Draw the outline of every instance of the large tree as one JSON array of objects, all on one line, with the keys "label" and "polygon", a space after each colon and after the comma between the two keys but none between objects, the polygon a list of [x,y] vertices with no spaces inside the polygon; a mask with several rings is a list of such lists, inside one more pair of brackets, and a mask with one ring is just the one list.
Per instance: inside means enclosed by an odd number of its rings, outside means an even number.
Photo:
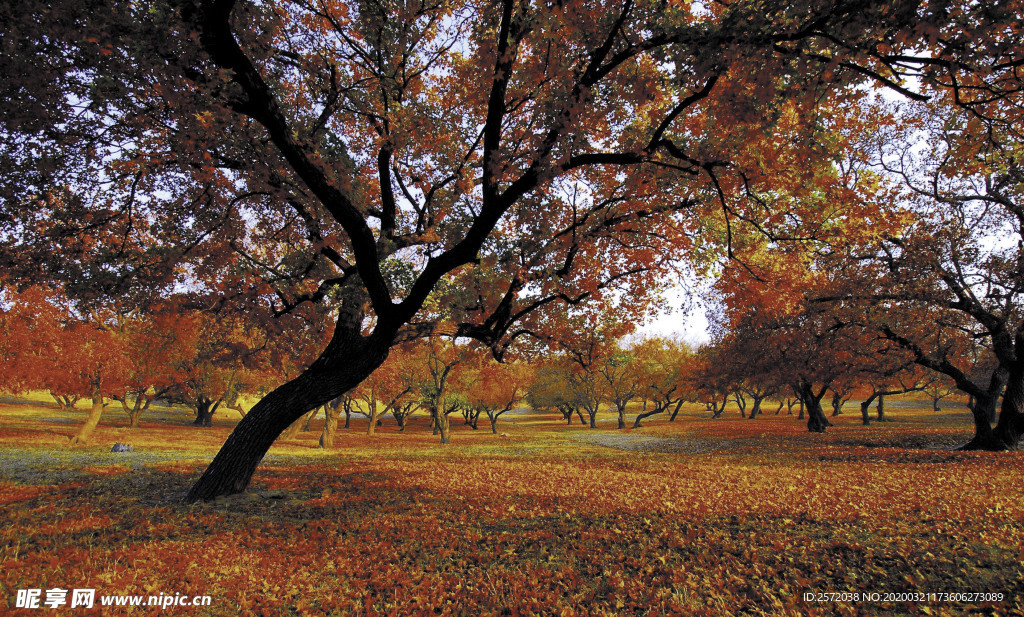
[{"label": "large tree", "polygon": [[[956,95],[942,94],[927,104],[909,105],[882,115],[876,135],[875,164],[900,190],[895,212],[909,222],[899,233],[886,234],[870,244],[839,253],[837,257],[861,262],[863,288],[861,299],[868,302],[876,323],[886,336],[909,350],[918,364],[945,375],[974,401],[975,436],[964,448],[997,450],[1017,447],[1024,434],[1024,185],[1024,79],[1017,75],[1017,92],[983,104],[965,106]],[[992,359],[987,370],[983,370],[979,357]]]},{"label": "large tree", "polygon": [[191,501],[241,491],[276,436],[304,413],[352,389],[383,362],[396,339],[429,333],[441,319],[500,354],[516,340],[548,325],[537,308],[629,296],[630,319],[641,315],[673,259],[686,258],[700,216],[728,232],[732,220],[765,216],[759,204],[730,198],[759,185],[799,182],[823,158],[815,129],[836,118],[827,112],[868,79],[915,97],[903,83],[908,74],[927,79],[955,69],[960,84],[973,67],[962,59],[1005,33],[1002,13],[976,4],[850,1],[705,3],[617,0],[534,4],[518,0],[445,2],[300,0],[270,4],[223,0],[56,3],[29,0],[3,12],[2,92],[3,262],[20,276],[64,278],[89,302],[128,293],[136,302],[183,284],[211,298],[283,314],[308,301],[331,301],[338,312],[331,342],[305,371],[270,393],[247,414],[188,496]]}]

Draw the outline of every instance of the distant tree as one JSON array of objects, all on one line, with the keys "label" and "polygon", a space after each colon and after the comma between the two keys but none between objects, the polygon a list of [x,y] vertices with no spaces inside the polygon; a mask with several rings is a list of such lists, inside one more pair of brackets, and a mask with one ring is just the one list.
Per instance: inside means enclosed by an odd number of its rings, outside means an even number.
[{"label": "distant tree", "polygon": [[640,342],[630,350],[636,360],[643,396],[650,401],[651,407],[638,413],[633,422],[633,428],[640,428],[642,421],[650,417],[664,413],[670,413],[670,420],[675,419],[682,405],[690,395],[687,373],[693,361],[692,351],[684,344],[670,340],[654,338]]},{"label": "distant tree", "polygon": [[427,367],[419,385],[420,404],[429,412],[434,435],[440,435],[441,444],[450,444],[450,415],[459,411],[467,404],[461,382],[464,378],[463,365],[468,359],[469,350],[464,346],[460,346],[451,337],[433,336],[421,347],[419,361]]},{"label": "distant tree", "polygon": [[91,408],[85,422],[71,439],[70,444],[87,444],[99,422],[105,405],[104,399],[122,390],[129,372],[123,343],[100,318],[93,316],[82,317],[72,310],[63,294],[53,290],[34,288],[20,294],[11,294],[8,299],[12,308],[4,313],[5,324],[11,328],[5,332],[5,371],[11,371],[6,386],[11,391],[38,389],[49,391],[60,407],[70,408],[81,398],[91,399]]},{"label": "distant tree", "polygon": [[498,363],[481,359],[470,370],[465,379],[465,396],[468,406],[487,415],[493,435],[498,433],[497,424],[499,418],[513,409],[525,397],[533,378],[533,371],[531,365],[521,362],[507,363]]},{"label": "distant tree", "polygon": [[537,410],[557,409],[562,415],[568,425],[572,424],[574,413],[578,416],[581,424],[586,425],[576,401],[570,380],[570,373],[572,369],[567,358],[561,357],[551,357],[539,361],[535,367],[534,377],[526,393],[526,401],[533,408]]},{"label": "distant tree", "polygon": [[617,416],[617,428],[622,429],[626,427],[625,418],[627,405],[642,393],[640,366],[635,356],[626,349],[609,353],[597,367],[597,372],[601,379],[601,387],[604,392],[604,397],[615,409]]}]

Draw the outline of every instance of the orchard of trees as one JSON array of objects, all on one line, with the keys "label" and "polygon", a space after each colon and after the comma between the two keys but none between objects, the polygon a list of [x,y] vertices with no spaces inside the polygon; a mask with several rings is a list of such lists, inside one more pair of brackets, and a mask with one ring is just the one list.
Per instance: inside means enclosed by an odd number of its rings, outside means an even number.
[{"label": "orchard of trees", "polygon": [[[244,395],[258,397],[187,497],[191,502],[242,491],[274,440],[317,408],[328,410],[322,442],[328,448],[341,413],[405,419],[419,408],[445,442],[453,420],[497,422],[522,401],[595,427],[599,413],[613,413],[619,427],[675,417],[683,401],[705,402],[714,416],[730,401],[752,418],[798,404],[811,431],[821,432],[852,395],[884,416],[884,397],[912,390],[969,395],[976,434],[966,448],[1016,449],[1024,429],[1024,248],[1024,44],[1021,2],[815,0],[804,2],[328,0],[252,3],[239,0],[25,1],[2,16],[0,108],[0,263],[3,269],[3,389],[47,389],[62,406],[89,398],[94,411],[78,438],[85,440],[107,401],[118,401],[134,423],[154,398],[189,403],[199,425]],[[687,275],[713,278],[714,341],[697,351],[670,341],[618,342],[662,304],[663,292]]]}]

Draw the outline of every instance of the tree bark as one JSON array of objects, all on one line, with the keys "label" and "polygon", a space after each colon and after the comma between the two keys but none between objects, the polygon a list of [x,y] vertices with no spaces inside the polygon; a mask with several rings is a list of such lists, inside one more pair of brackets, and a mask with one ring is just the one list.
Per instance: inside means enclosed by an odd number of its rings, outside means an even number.
[{"label": "tree bark", "polygon": [[878,397],[876,409],[877,414],[876,419],[880,422],[884,422],[888,420],[885,416],[884,405],[884,394],[880,394]]},{"label": "tree bark", "polygon": [[375,435],[375,430],[377,423],[377,406],[376,401],[368,403],[368,414],[369,424],[367,430],[367,436],[372,437]]},{"label": "tree bark", "polygon": [[325,413],[325,420],[319,441],[319,447],[322,449],[333,449],[335,446],[335,440],[338,422],[338,411],[342,403],[342,398],[339,397],[323,405]]},{"label": "tree bark", "polygon": [[842,411],[843,407],[848,400],[848,398],[844,398],[842,394],[838,392],[834,392],[831,401],[831,405],[833,410],[832,417],[836,417],[842,415]]},{"label": "tree bark", "polygon": [[201,394],[196,398],[196,418],[192,424],[195,426],[208,427],[212,426],[212,418],[221,400],[216,400],[211,399],[206,396]]},{"label": "tree bark", "polygon": [[670,416],[670,421],[674,421],[679,413],[684,402],[681,398],[676,404]]},{"label": "tree bark", "polygon": [[396,403],[393,407],[391,412],[401,432],[405,431],[405,427],[407,415],[407,409]]},{"label": "tree bark", "polygon": [[152,399],[145,395],[137,395],[132,405],[129,407],[127,392],[119,400],[125,413],[128,415],[129,421],[128,428],[138,428],[140,423],[141,416],[149,407]]},{"label": "tree bark", "polygon": [[210,465],[187,493],[186,502],[210,500],[218,496],[239,493],[247,487],[257,466],[280,433],[308,410],[328,402],[355,387],[375,370],[386,359],[394,336],[393,332],[364,337],[359,334],[360,319],[351,319],[351,326],[347,326],[339,322],[329,346],[310,367],[294,379],[276,388],[255,405],[237,425]]},{"label": "tree bark", "polygon": [[129,428],[139,428],[141,417],[145,411],[147,411],[153,399],[143,396],[145,397],[137,397],[135,401],[132,409],[129,413]]},{"label": "tree bark", "polygon": [[805,381],[801,385],[801,401],[806,409],[807,417],[807,424],[809,432],[824,433],[830,424],[821,407],[820,402],[826,391],[824,387],[819,393],[814,393],[812,384]]},{"label": "tree bark", "polygon": [[566,404],[558,407],[559,411],[562,413],[563,417],[567,422],[567,427],[572,425],[574,409],[572,406]]},{"label": "tree bark", "polygon": [[[996,396],[974,397],[974,404],[972,411],[975,422],[975,436],[970,442],[961,447],[962,450],[981,450],[998,451],[1019,448],[1024,429],[1024,326],[1014,334],[1013,342],[1012,357],[1002,361],[1007,370],[1003,376],[1005,389],[996,427],[993,429],[989,420],[995,412]],[[998,391],[990,384],[989,392]],[[995,385],[995,373],[991,383]]]},{"label": "tree bark", "polygon": [[[746,406],[747,402],[745,397],[742,392],[738,391],[734,393],[734,399],[740,412],[742,418],[746,418]],[[728,396],[726,396],[726,399],[723,403],[722,410],[724,411],[725,406],[728,400]]]},{"label": "tree bark", "polygon": [[[660,401],[655,403],[654,408],[650,411],[644,410],[635,417],[632,428],[636,429],[642,427],[641,421],[645,419],[661,413],[664,413],[673,402],[666,402]],[[676,413],[681,405],[681,401],[677,404]],[[672,416],[674,419],[674,412]]]},{"label": "tree bark", "polygon": [[728,395],[726,395],[719,407],[718,401],[714,399],[710,402],[712,413],[712,419],[716,419],[721,417],[724,412],[726,406],[728,402]]},{"label": "tree bark", "polygon": [[69,441],[69,445],[83,445],[87,444],[89,439],[97,426],[102,414],[103,406],[103,398],[98,386],[94,386],[94,390],[92,396],[92,407],[84,425],[78,431]]},{"label": "tree bark", "polygon": [[994,431],[996,437],[1006,449],[1017,449],[1024,434],[1024,358],[1019,357],[1024,350],[1024,337],[1018,332],[1016,345],[1018,356],[1018,360],[1011,365],[997,425]]},{"label": "tree bark", "polygon": [[435,411],[435,435],[440,434],[440,444],[450,444],[450,423],[448,415],[439,411]]},{"label": "tree bark", "polygon": [[749,415],[749,419],[753,419],[761,414],[761,409],[762,401],[767,397],[761,396],[751,395],[752,403],[751,409]]},{"label": "tree bark", "polygon": [[869,410],[871,403],[873,400],[873,394],[872,397],[865,400],[861,402],[860,406],[862,418],[863,425],[868,426],[871,422]]}]

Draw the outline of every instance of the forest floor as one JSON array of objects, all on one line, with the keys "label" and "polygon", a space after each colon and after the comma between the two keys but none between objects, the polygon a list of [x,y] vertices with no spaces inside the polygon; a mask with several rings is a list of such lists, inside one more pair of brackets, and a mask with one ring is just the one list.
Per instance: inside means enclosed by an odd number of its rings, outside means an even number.
[{"label": "forest floor", "polygon": [[[824,435],[808,434],[803,423],[784,413],[746,420],[733,410],[713,421],[700,408],[685,409],[676,422],[651,417],[641,429],[616,430],[612,413],[604,413],[597,429],[565,424],[557,414],[519,413],[501,418],[496,436],[483,424],[477,432],[453,420],[453,442],[441,447],[419,417],[401,434],[389,416],[372,439],[365,434],[366,419],[356,417],[330,453],[316,448],[320,425],[271,450],[246,493],[199,505],[183,505],[181,497],[238,421],[234,412],[218,413],[212,428],[193,428],[184,410],[157,408],[135,430],[111,407],[87,447],[63,446],[86,414],[85,406],[64,413],[41,401],[0,401],[0,614],[360,615],[900,615],[1024,615],[1024,453],[953,452],[970,437],[970,417],[960,408],[936,413],[917,405],[889,407],[890,422],[862,426],[854,405]],[[47,590],[95,589],[94,607],[47,607]],[[100,606],[104,596],[136,596],[145,604],[150,596],[169,607]],[[16,608],[29,590],[40,590],[39,608]],[[180,606],[195,596],[210,596],[210,606]],[[114,442],[132,444],[133,453],[110,453]]]}]

